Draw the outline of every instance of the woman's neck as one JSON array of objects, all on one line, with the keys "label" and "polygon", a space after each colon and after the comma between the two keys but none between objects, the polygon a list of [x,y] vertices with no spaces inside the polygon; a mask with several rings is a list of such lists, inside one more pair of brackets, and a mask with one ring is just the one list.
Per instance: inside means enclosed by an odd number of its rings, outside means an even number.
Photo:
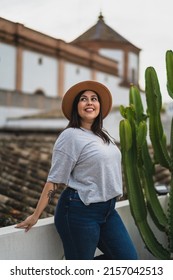
[{"label": "woman's neck", "polygon": [[93,123],[85,122],[81,122],[81,128],[88,129],[86,130],[91,130],[92,124]]}]

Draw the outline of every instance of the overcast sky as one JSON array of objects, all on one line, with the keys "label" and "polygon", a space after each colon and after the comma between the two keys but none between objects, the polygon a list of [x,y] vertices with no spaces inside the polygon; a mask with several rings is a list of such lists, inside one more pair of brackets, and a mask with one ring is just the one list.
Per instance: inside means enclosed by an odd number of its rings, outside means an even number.
[{"label": "overcast sky", "polygon": [[104,17],[105,23],[138,47],[142,49],[140,56],[140,83],[144,88],[144,75],[146,67],[151,66],[155,67],[159,78],[163,99],[164,102],[171,101],[167,93],[166,86],[165,57],[166,50],[173,49],[173,0],[0,0],[0,17],[2,17],[15,22],[19,22],[32,29],[34,29],[59,39],[63,39],[68,43],[80,35],[96,23],[101,10]]}]

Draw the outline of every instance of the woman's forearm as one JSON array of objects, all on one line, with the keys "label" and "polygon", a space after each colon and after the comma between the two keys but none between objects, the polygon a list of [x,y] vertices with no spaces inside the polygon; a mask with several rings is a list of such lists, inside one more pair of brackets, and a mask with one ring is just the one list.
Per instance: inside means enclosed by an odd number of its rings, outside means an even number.
[{"label": "woman's forearm", "polygon": [[36,224],[39,218],[43,211],[46,207],[49,202],[57,190],[59,184],[55,184],[50,182],[47,182],[44,187],[42,193],[38,202],[35,210],[33,214],[26,218],[23,222],[19,223],[14,227],[19,228],[24,228],[26,232],[34,225]]},{"label": "woman's forearm", "polygon": [[56,191],[58,187],[58,184],[55,184],[51,182],[46,182],[42,192],[39,200],[37,204],[36,208],[34,212],[34,215],[38,218],[39,218],[43,211],[46,207],[50,201],[51,199],[52,193],[53,195]]}]

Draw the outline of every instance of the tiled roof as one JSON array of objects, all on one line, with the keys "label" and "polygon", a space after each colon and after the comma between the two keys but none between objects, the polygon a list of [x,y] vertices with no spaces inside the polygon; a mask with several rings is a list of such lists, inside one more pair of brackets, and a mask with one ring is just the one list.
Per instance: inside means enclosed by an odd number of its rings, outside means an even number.
[{"label": "tiled roof", "polygon": [[100,41],[104,42],[112,42],[124,44],[133,45],[132,43],[131,43],[126,39],[109,26],[105,23],[104,18],[101,13],[100,15],[98,18],[98,19],[97,23],[73,41],[71,43],[75,44],[79,44],[82,42]]},{"label": "tiled roof", "polygon": [[[45,183],[50,166],[52,150],[57,135],[31,134],[25,134],[21,135],[13,134],[0,135],[0,227],[16,223],[32,213],[35,207],[43,187]],[[54,214],[54,207],[57,201],[53,201],[46,209],[43,213],[41,217],[47,217]]]},{"label": "tiled roof", "polygon": [[[39,198],[47,177],[51,162],[52,149],[58,133],[30,133],[12,132],[14,133],[0,134],[0,227],[14,224],[22,220],[33,212]],[[168,185],[170,182],[170,175],[169,171],[159,166],[156,169],[157,172],[155,180],[157,182]],[[48,217],[53,215],[55,206],[59,195],[63,188],[59,189],[59,193],[53,202],[46,208],[41,217]],[[123,198],[127,198],[126,192]]]}]

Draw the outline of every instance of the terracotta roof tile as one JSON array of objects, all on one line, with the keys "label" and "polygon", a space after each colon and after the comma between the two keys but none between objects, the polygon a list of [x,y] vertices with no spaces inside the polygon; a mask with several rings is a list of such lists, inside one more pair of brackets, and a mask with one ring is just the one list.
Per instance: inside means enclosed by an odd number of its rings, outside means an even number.
[{"label": "terracotta roof tile", "polygon": [[[52,150],[57,135],[52,135],[46,136],[41,134],[35,135],[30,134],[20,135],[8,134],[10,135],[1,135],[0,142],[0,214],[0,226],[4,226],[12,224],[24,219],[27,215],[32,213],[36,205],[47,177],[48,171],[50,167]],[[57,198],[46,208],[41,217],[47,217],[54,214],[54,210]],[[58,190],[61,194],[62,189]]]}]

